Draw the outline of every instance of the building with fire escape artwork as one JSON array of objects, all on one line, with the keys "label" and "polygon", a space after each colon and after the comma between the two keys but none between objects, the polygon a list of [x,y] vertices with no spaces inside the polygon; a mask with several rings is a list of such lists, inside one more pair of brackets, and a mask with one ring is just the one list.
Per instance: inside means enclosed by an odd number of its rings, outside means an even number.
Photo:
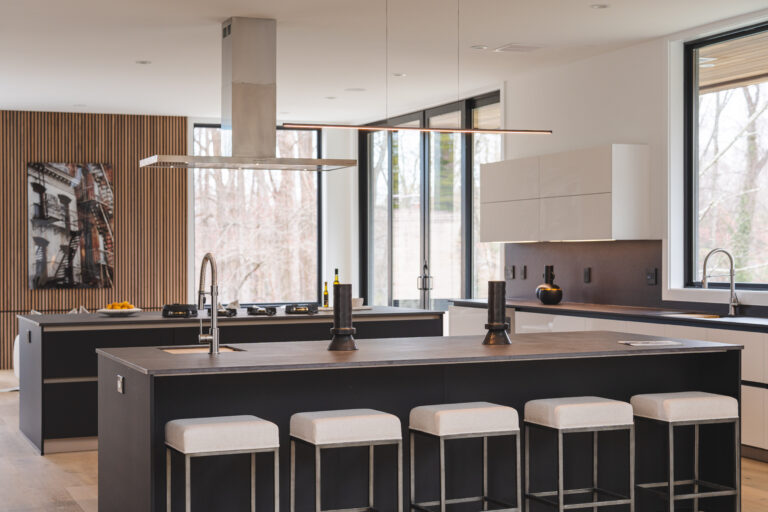
[{"label": "building with fire escape artwork", "polygon": [[114,207],[113,168],[107,164],[30,163],[27,167],[28,221],[28,257],[29,283],[31,289],[69,288],[97,288],[112,287],[114,279]]}]

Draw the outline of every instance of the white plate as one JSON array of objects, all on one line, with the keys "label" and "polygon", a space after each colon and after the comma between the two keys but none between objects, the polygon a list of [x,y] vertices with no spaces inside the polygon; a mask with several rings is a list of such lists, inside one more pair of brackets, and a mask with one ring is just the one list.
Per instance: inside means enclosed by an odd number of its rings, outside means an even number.
[{"label": "white plate", "polygon": [[121,316],[129,316],[142,311],[143,310],[139,308],[127,309],[109,309],[104,308],[97,310],[97,312],[110,316],[120,317]]}]

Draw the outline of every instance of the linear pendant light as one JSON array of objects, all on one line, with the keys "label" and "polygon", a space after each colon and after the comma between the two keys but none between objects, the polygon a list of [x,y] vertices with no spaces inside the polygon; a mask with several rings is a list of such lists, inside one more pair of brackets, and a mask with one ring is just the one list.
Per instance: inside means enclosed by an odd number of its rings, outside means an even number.
[{"label": "linear pendant light", "polygon": [[484,134],[552,134],[552,130],[520,129],[491,129],[469,128],[439,128],[383,125],[353,125],[331,124],[313,124],[291,123],[283,123],[282,127],[288,129],[342,129],[366,131],[412,131],[442,133],[461,133]]},{"label": "linear pendant light", "polygon": [[[379,125],[361,125],[339,124],[309,123],[283,123],[282,127],[288,129],[334,129],[368,131],[411,131],[433,133],[485,134],[503,135],[512,134],[552,135],[552,130],[547,129],[493,129],[471,128],[443,128]],[[388,99],[389,69],[389,0],[385,0],[385,56],[385,98],[386,108],[385,117],[389,117]],[[460,103],[460,4],[461,0],[457,0],[457,103]]]}]

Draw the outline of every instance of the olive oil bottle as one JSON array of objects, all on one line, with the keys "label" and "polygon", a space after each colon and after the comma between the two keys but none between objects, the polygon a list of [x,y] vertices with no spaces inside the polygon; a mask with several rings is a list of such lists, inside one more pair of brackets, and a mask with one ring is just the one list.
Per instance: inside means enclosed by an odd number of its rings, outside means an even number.
[{"label": "olive oil bottle", "polygon": [[339,272],[338,268],[335,268],[335,275],[333,283],[334,285],[336,284],[340,284],[339,277]]},{"label": "olive oil bottle", "polygon": [[324,282],[323,301],[323,307],[328,309],[329,305],[329,301],[328,282],[326,281]]}]

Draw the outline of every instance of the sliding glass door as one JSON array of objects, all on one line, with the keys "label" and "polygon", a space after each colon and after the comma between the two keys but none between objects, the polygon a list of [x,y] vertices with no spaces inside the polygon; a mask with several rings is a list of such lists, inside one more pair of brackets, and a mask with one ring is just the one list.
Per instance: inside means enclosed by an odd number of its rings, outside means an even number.
[{"label": "sliding glass door", "polygon": [[[500,244],[475,244],[479,234],[479,187],[480,165],[501,159],[501,136],[452,133],[430,133],[406,130],[370,132],[364,136],[368,202],[366,282],[370,304],[446,309],[450,299],[486,296],[488,279],[503,279],[502,249]],[[501,126],[500,94],[496,93],[391,119],[387,124],[396,126],[444,128],[497,128]],[[429,293],[423,293],[418,284],[423,275],[431,276]]]}]

